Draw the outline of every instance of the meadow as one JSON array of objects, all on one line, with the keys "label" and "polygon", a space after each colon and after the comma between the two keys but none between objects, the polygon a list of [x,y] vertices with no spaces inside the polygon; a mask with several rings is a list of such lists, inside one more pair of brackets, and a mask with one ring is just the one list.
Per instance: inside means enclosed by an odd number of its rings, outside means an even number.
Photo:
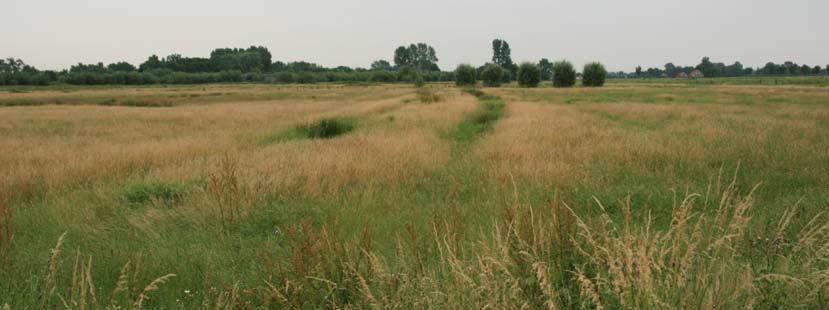
[{"label": "meadow", "polygon": [[820,77],[809,81],[725,80],[707,83],[665,80],[611,81],[603,88],[520,88],[513,85],[497,88],[460,88],[444,83],[430,83],[421,88],[406,84],[296,85],[227,84],[125,87],[63,86],[0,88],[0,305],[16,308],[510,308],[829,308],[829,91]]}]

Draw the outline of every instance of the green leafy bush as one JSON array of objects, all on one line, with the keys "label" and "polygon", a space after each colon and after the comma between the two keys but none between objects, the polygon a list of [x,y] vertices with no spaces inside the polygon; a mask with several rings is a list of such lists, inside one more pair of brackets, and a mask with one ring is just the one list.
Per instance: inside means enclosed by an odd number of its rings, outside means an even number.
[{"label": "green leafy bush", "polygon": [[356,124],[352,120],[338,119],[323,119],[316,122],[298,126],[296,130],[308,138],[315,139],[329,139],[352,131],[356,128]]},{"label": "green leafy bush", "polygon": [[602,64],[597,62],[585,64],[583,71],[582,85],[588,87],[600,87],[604,85],[607,74],[606,70]]},{"label": "green leafy bush", "polygon": [[372,82],[381,83],[392,83],[396,81],[396,76],[391,72],[383,70],[380,70],[372,72],[371,79]]},{"label": "green leafy bush", "polygon": [[406,65],[401,67],[400,67],[397,74],[398,76],[398,81],[405,82],[413,82],[416,78],[418,74],[414,67],[412,66]]},{"label": "green leafy bush", "polygon": [[501,67],[495,64],[487,64],[482,71],[481,75],[484,87],[500,87],[502,83],[506,77],[505,72]]},{"label": "green leafy bush", "polygon": [[569,61],[563,60],[557,62],[553,64],[553,87],[571,87],[575,85],[576,73],[572,64]]},{"label": "green leafy bush", "polygon": [[294,75],[292,73],[288,72],[283,72],[276,74],[274,77],[274,82],[284,84],[289,84],[294,83],[295,79]]},{"label": "green leafy bush", "polygon": [[456,68],[455,73],[455,81],[457,86],[470,86],[476,84],[476,72],[475,68],[470,65],[466,64],[461,64]]},{"label": "green leafy bush", "polygon": [[519,86],[524,87],[536,87],[539,85],[541,77],[541,73],[539,69],[535,64],[529,63],[523,63],[519,66],[517,79]]},{"label": "green leafy bush", "polygon": [[296,79],[296,83],[303,84],[311,84],[316,83],[316,81],[315,76],[308,72],[302,72],[298,74]]}]

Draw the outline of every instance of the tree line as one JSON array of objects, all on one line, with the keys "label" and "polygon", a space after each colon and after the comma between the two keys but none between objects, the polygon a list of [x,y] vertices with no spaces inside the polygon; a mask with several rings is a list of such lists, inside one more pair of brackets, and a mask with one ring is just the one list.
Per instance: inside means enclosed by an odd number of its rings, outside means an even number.
[{"label": "tree line", "polygon": [[[442,71],[437,64],[438,59],[436,49],[425,43],[415,43],[395,48],[391,62],[382,59],[372,62],[369,68],[355,68],[340,66],[331,68],[304,61],[285,62],[273,61],[271,52],[264,46],[251,46],[247,48],[218,48],[213,50],[208,57],[186,57],[175,53],[162,58],[153,54],[137,66],[123,61],[105,65],[101,62],[94,64],[79,63],[61,71],[39,70],[15,58],[0,59],[0,85],[45,85],[61,83],[79,85],[95,85],[192,84],[238,82],[274,83],[363,82],[415,82],[454,81],[465,84],[456,77],[460,71]],[[571,63],[566,61],[552,62],[545,58],[535,63],[515,64],[512,59],[510,45],[505,40],[495,39],[492,43],[492,62],[473,68],[472,72],[465,66],[457,68],[465,74],[472,73],[471,78],[491,87],[514,81],[523,86],[535,85],[534,80],[549,81],[558,86],[567,86],[579,79],[588,84],[603,84],[605,78],[658,78],[688,75],[697,70],[706,77],[822,75],[829,73],[829,64],[825,69],[818,66],[799,65],[790,61],[780,64],[770,62],[759,68],[744,67],[739,61],[729,65],[712,62],[707,56],[696,66],[679,66],[669,63],[662,68],[636,68],[634,72],[607,72],[600,63],[587,64],[580,72],[575,72]],[[585,79],[585,74],[602,74],[601,78],[590,76]]]},{"label": "tree line", "polygon": [[829,74],[829,65],[822,67],[818,65],[811,66],[804,64],[800,65],[791,61],[787,61],[781,64],[777,64],[773,62],[768,62],[762,67],[755,68],[744,66],[741,62],[737,61],[730,65],[725,64],[720,62],[716,63],[711,61],[709,57],[703,57],[699,64],[695,66],[678,66],[672,63],[665,64],[663,68],[650,68],[644,69],[638,65],[633,72],[622,72],[624,71],[610,73],[609,77],[614,78],[668,78],[683,77],[697,70],[705,77],[732,77],[755,76],[812,76],[825,75]]},{"label": "tree line", "polygon": [[515,81],[522,87],[537,87],[541,81],[551,80],[554,87],[571,87],[575,85],[577,78],[581,77],[582,85],[586,87],[603,87],[608,74],[603,64],[596,62],[592,62],[585,65],[581,73],[577,73],[572,63],[566,60],[551,62],[545,58],[541,59],[538,63],[525,62],[517,65],[512,61],[510,45],[505,40],[495,39],[492,43],[492,62],[488,63],[476,68],[468,64],[461,64],[455,69],[456,85],[461,86],[474,86],[481,80],[483,87],[499,87],[503,84]]},{"label": "tree line", "polygon": [[272,60],[272,55],[266,47],[254,46],[247,48],[219,48],[213,50],[208,58],[198,57],[186,57],[175,53],[162,58],[154,54],[137,66],[123,61],[105,65],[101,62],[94,64],[79,63],[61,71],[39,70],[16,58],[0,59],[0,85],[46,85],[60,83],[79,85],[133,85],[156,84],[192,84],[238,82],[274,83],[363,82],[413,82],[418,79],[429,82],[454,80],[454,72],[442,72],[437,65],[438,60],[434,48],[424,43],[405,45],[395,50],[394,66],[385,60],[379,60],[372,63],[370,69],[341,66],[330,68],[306,61],[285,62]]}]

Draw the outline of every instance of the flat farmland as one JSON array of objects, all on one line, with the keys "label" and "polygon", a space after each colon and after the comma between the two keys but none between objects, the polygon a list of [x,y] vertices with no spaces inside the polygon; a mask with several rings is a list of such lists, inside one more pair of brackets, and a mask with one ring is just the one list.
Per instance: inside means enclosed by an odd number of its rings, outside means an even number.
[{"label": "flat farmland", "polygon": [[589,305],[633,308],[665,304],[681,308],[826,307],[829,293],[829,177],[829,89],[820,85],[708,85],[612,81],[603,88],[566,88],[458,88],[451,84],[431,83],[419,88],[406,84],[341,85],[337,84],[288,85],[222,84],[203,86],[0,88],[0,228],[0,300],[12,306],[73,307],[81,305],[163,308],[232,307],[320,308],[361,307],[398,308],[576,308]]}]

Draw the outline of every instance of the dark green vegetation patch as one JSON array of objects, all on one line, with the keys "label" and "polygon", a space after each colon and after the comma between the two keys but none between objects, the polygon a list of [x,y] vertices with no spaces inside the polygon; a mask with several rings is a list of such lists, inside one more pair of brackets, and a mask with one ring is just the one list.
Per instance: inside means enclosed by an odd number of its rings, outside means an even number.
[{"label": "dark green vegetation patch", "polygon": [[155,181],[151,182],[136,181],[126,184],[122,191],[123,198],[128,202],[134,204],[143,204],[151,202],[160,202],[166,204],[170,204],[179,200],[185,196],[189,190],[186,186],[179,184]]},{"label": "dark green vegetation patch", "polygon": [[357,126],[357,121],[350,119],[345,119],[334,118],[330,119],[323,119],[313,122],[299,125],[292,129],[280,132],[273,135],[269,136],[262,140],[260,144],[264,145],[302,139],[330,139],[353,131]]},{"label": "dark green vegetation patch", "polygon": [[345,119],[323,119],[316,122],[299,126],[297,127],[297,131],[301,133],[305,136],[312,139],[327,139],[342,135],[352,131],[356,128],[356,121]]}]

